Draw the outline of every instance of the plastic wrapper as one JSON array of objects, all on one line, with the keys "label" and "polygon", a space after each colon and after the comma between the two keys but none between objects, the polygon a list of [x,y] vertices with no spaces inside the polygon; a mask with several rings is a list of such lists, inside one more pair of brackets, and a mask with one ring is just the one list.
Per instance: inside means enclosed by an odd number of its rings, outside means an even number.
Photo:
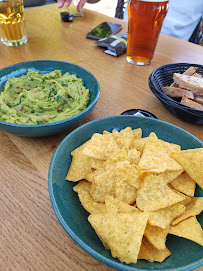
[{"label": "plastic wrapper", "polygon": [[127,46],[127,33],[117,33],[119,34],[112,35],[106,38],[101,39],[96,42],[96,43],[98,46],[107,48],[107,50],[103,51],[106,53],[117,57],[118,56],[126,52]]}]

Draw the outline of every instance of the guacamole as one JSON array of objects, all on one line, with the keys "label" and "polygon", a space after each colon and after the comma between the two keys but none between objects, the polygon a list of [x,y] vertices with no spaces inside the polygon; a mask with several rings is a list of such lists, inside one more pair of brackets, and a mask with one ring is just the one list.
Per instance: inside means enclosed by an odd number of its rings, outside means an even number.
[{"label": "guacamole", "polygon": [[89,90],[85,88],[83,80],[74,75],[72,75],[68,72],[62,75],[62,71],[57,70],[44,74],[40,74],[36,71],[28,70],[27,74],[17,77],[9,78],[5,85],[4,91],[0,95],[0,120],[11,123],[18,124],[32,125],[48,123],[59,121],[75,115],[84,110],[88,105],[90,98]]}]

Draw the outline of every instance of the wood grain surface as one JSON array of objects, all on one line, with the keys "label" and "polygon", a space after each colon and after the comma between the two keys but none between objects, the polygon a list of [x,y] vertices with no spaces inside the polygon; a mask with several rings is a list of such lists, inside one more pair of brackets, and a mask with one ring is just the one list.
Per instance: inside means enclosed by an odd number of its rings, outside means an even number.
[{"label": "wood grain surface", "polygon": [[[161,34],[152,64],[144,67],[135,66],[128,63],[125,59],[125,55],[115,57],[105,54],[103,49],[96,46],[94,41],[86,38],[86,33],[101,22],[105,21],[122,23],[123,28],[122,32],[127,32],[127,24],[123,21],[83,9],[84,17],[74,19],[73,23],[65,23],[60,20],[60,12],[55,4],[25,10],[28,41],[26,45],[15,47],[7,47],[0,43],[0,68],[24,61],[49,59],[65,61],[77,64],[87,69],[95,75],[99,82],[101,90],[100,98],[93,112],[83,123],[102,117],[120,114],[127,109],[138,108],[144,109],[153,113],[160,119],[176,125],[188,131],[203,141],[203,127],[181,121],[169,113],[152,93],[148,86],[148,77],[155,68],[168,63],[185,62],[203,64],[203,47]],[[0,131],[0,249],[1,253],[0,260],[0,271],[62,271],[66,270],[75,271],[87,270],[92,271],[108,271],[113,270],[90,256],[77,245],[72,240],[65,232],[59,223],[52,208],[49,197],[47,180],[48,176],[48,170],[51,158],[56,148],[61,141],[71,130],[61,134],[42,138],[32,138],[20,137]],[[202,271],[203,267],[199,267],[197,271]]]}]

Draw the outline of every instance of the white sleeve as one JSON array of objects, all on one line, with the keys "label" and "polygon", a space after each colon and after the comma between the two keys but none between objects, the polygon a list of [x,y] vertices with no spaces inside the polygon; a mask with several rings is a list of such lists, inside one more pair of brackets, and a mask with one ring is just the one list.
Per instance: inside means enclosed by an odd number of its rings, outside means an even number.
[{"label": "white sleeve", "polygon": [[163,24],[161,32],[165,34],[179,38],[185,40],[189,40],[195,28],[203,15],[203,1],[201,0],[169,0],[169,9],[164,21]]}]

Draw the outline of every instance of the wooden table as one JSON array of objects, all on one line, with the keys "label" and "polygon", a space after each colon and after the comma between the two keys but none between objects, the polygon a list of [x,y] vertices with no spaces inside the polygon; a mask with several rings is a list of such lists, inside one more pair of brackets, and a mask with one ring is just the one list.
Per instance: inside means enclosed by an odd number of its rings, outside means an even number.
[{"label": "wooden table", "polygon": [[[169,113],[152,93],[148,86],[148,77],[155,68],[166,63],[185,62],[203,64],[203,47],[170,37],[165,35],[161,35],[158,44],[154,59],[151,65],[140,67],[129,64],[125,59],[125,54],[117,58],[103,53],[103,49],[96,46],[93,40],[86,39],[85,35],[89,30],[103,21],[120,22],[123,26],[123,32],[127,31],[127,26],[125,22],[90,11],[84,10],[84,18],[75,18],[73,23],[65,23],[60,20],[60,13],[55,4],[25,10],[28,41],[26,45],[18,47],[10,47],[0,44],[0,68],[24,61],[45,59],[60,60],[74,63],[84,67],[94,74],[98,80],[101,88],[100,98],[94,110],[85,122],[102,117],[119,114],[128,109],[141,108],[152,112],[160,119],[171,123],[183,128],[203,141],[203,130],[202,126],[193,125],[179,120]],[[87,254],[69,238],[59,223],[52,208],[49,196],[47,184],[48,170],[51,158],[58,144],[68,133],[42,138],[26,138],[0,132],[0,197],[1,201],[0,208],[0,249],[1,253],[0,270],[5,271],[30,271],[34,270],[41,271],[52,271],[66,270],[77,271],[81,270],[96,271],[112,270]],[[201,266],[198,271],[203,270]]]}]

